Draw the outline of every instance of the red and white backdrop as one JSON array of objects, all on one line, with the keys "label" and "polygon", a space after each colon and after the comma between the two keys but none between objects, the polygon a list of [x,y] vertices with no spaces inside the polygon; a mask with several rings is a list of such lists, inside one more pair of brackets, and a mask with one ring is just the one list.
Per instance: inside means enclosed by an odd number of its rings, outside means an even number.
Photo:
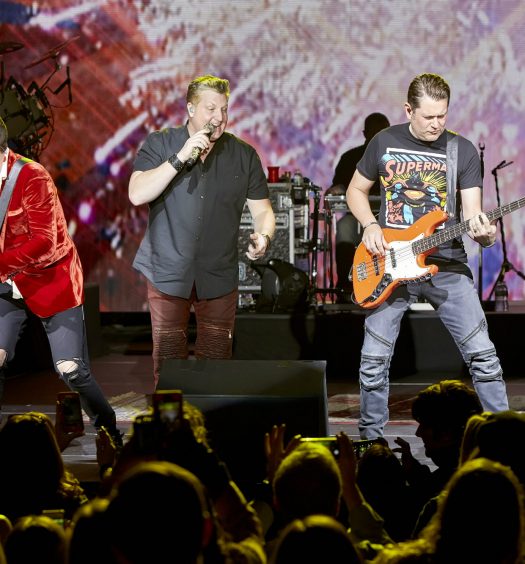
[{"label": "red and white backdrop", "polygon": [[[407,86],[413,76],[425,71],[442,74],[453,87],[448,127],[485,146],[485,209],[497,206],[492,169],[504,159],[514,163],[498,173],[502,204],[524,196],[525,96],[525,4],[520,0],[422,0],[418,1],[318,0],[46,0],[1,0],[0,5],[0,48],[6,86],[9,78],[28,92],[33,82],[53,108],[53,133],[39,158],[56,179],[85,270],[87,281],[99,284],[103,311],[138,311],[146,309],[144,281],[130,266],[146,224],[146,208],[132,208],[127,199],[127,185],[134,155],[148,132],[184,120],[186,83],[199,74],[213,73],[231,81],[230,130],[257,147],[264,166],[279,165],[282,171],[299,169],[317,185],[328,188],[340,153],[362,142],[363,118],[373,111],[385,113],[392,123],[401,122]],[[519,270],[525,269],[523,248],[525,241],[523,214],[519,211],[504,218],[509,260]],[[486,298],[501,267],[501,242],[483,254],[483,290]],[[525,282],[511,271],[506,278],[512,300],[525,299]],[[478,250],[468,244],[472,269],[478,277]],[[72,100],[68,105],[68,85],[61,89],[69,66]]]}]

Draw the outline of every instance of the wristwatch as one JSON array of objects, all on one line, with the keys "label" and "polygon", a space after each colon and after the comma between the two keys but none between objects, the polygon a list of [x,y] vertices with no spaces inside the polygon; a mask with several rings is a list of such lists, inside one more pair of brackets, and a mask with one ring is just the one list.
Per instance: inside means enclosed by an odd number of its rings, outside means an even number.
[{"label": "wristwatch", "polygon": [[175,154],[168,158],[168,161],[178,173],[180,173],[186,164],[180,160],[176,154]]}]

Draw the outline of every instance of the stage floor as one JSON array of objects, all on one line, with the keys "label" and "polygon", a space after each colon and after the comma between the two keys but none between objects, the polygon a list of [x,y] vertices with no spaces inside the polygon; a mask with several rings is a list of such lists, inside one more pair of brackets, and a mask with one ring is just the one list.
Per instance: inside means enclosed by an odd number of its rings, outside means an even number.
[{"label": "stage floor", "polygon": [[[149,325],[105,325],[101,327],[102,353],[91,360],[93,374],[116,410],[119,427],[129,435],[133,418],[147,408],[149,395],[152,391],[151,333]],[[386,430],[386,437],[393,447],[395,437],[400,436],[409,441],[416,457],[427,463],[421,442],[415,435],[416,425],[410,414],[411,401],[419,391],[430,384],[446,378],[468,379],[464,372],[456,370],[453,363],[451,370],[406,370],[404,374],[394,374],[391,380],[390,401],[390,421]],[[32,410],[42,411],[54,418],[54,405],[57,392],[65,390],[65,386],[49,368],[36,371],[28,371],[10,377],[6,383],[3,410],[4,415]],[[344,373],[336,371],[327,372],[328,428],[329,434],[334,434],[342,430],[353,438],[358,438],[357,426],[359,394],[356,372],[345,369]],[[72,442],[63,454],[66,463],[81,481],[97,481],[98,477],[95,453],[95,431],[86,420],[86,435]],[[525,379],[521,374],[521,367],[513,365],[506,375],[507,386],[511,408],[520,411],[525,410]],[[507,317],[506,338],[514,332],[513,324],[518,322],[518,317]],[[437,349],[434,354],[442,356],[443,350]],[[251,323],[259,324],[254,319]]]}]

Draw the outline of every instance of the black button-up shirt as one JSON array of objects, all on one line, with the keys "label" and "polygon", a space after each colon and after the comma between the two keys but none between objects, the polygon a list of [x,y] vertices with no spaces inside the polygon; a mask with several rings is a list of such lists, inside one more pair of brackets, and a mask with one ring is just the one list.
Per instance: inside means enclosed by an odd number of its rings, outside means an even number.
[{"label": "black button-up shirt", "polygon": [[[160,196],[149,204],[149,224],[143,240],[138,250],[133,266],[145,275],[157,289],[166,294],[188,298],[195,282],[198,298],[215,298],[226,294],[238,287],[238,234],[241,215],[246,199],[264,199],[269,197],[267,182],[260,160],[254,148],[226,131],[217,141],[203,164],[199,159],[191,170],[185,168],[177,175]],[[144,171],[156,168],[181,149],[189,136],[186,126],[170,128],[150,134],[138,153],[134,165],[134,171]]]}]

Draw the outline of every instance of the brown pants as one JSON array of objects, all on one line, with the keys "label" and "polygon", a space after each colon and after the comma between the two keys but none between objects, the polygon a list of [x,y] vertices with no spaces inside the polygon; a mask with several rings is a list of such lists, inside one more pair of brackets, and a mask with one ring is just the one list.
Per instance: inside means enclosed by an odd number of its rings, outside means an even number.
[{"label": "brown pants", "polygon": [[197,335],[195,353],[196,359],[229,359],[232,355],[233,332],[238,296],[237,289],[226,295],[211,299],[198,299],[194,286],[188,299],[177,297],[162,293],[148,281],[148,297],[152,326],[154,378],[155,388],[158,383],[162,363],[164,359],[187,359],[189,354],[187,337],[191,306],[193,305],[197,324]]}]

